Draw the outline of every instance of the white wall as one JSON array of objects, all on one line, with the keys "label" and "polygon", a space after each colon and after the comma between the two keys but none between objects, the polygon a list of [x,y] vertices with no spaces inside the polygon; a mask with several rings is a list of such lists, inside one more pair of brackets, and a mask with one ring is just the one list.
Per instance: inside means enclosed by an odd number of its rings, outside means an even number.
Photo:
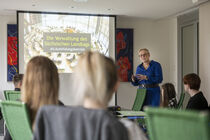
[{"label": "white wall", "polygon": [[[148,48],[150,52],[151,55],[151,59],[160,62],[162,66],[163,74],[163,83],[166,82],[172,82],[177,88],[177,32],[177,22],[176,18],[165,19],[157,21],[148,20],[144,20],[132,18],[125,18],[119,17],[117,20],[117,27],[120,28],[133,28],[134,30],[134,53],[133,51],[134,59],[134,74],[136,70],[136,68],[140,63],[139,57],[138,56],[138,52],[139,48]],[[124,108],[131,108],[134,102],[137,87],[133,87],[130,83],[122,82],[121,83],[117,93],[118,105],[122,106]]]},{"label": "white wall", "polygon": [[201,90],[203,91],[204,95],[207,99],[208,103],[210,103],[210,60],[210,22],[210,2],[200,6],[199,11],[199,48],[199,74],[201,78]]},{"label": "white wall", "polygon": [[14,16],[9,15],[11,16],[1,16],[0,14],[0,67],[1,65],[0,72],[0,99],[3,99],[3,90],[8,89],[14,89],[14,87],[12,83],[13,82],[7,82],[7,24],[16,24],[16,18],[15,14]]}]

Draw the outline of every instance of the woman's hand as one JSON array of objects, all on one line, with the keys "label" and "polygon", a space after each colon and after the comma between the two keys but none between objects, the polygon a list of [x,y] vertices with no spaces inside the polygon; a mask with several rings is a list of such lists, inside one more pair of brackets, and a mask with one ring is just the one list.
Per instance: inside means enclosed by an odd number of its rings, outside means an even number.
[{"label": "woman's hand", "polygon": [[135,76],[138,80],[142,81],[140,80],[148,80],[147,76],[145,75],[140,74],[136,74]]},{"label": "woman's hand", "polygon": [[135,76],[133,74],[131,77],[132,82],[135,82]]}]

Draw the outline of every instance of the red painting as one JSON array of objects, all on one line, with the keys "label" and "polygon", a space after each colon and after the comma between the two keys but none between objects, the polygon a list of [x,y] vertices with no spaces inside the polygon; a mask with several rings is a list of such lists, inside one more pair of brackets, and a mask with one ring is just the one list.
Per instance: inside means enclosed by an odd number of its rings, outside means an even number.
[{"label": "red painting", "polygon": [[122,82],[126,82],[131,81],[131,76],[133,72],[133,29],[117,29],[116,32],[116,57],[118,68],[118,72],[120,79]]},{"label": "red painting", "polygon": [[18,71],[18,60],[17,55],[18,57],[17,49],[18,51],[17,44],[17,25],[15,24],[8,24],[7,27],[7,66],[8,64],[7,71],[7,81],[12,81],[13,77]]}]

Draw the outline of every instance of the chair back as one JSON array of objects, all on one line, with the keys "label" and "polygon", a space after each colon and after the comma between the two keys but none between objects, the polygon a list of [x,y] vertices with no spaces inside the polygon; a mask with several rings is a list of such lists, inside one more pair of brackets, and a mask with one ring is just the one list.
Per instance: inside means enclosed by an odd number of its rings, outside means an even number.
[{"label": "chair back", "polygon": [[21,92],[20,91],[8,90],[4,90],[4,96],[6,100],[15,101],[16,101],[21,98]]},{"label": "chair back", "polygon": [[210,130],[209,121],[209,116],[207,112],[199,112],[182,110],[163,108],[156,108],[148,107],[145,109],[147,120],[146,118],[147,127],[149,134],[150,140],[208,140],[210,139],[210,135],[209,130]]},{"label": "chair back", "polygon": [[31,123],[29,117],[28,111],[25,103],[16,101],[1,101],[1,109],[3,116],[4,119],[6,123],[7,128],[13,140],[31,140],[32,138],[32,134]]},{"label": "chair back", "polygon": [[177,108],[180,109],[182,108],[185,96],[185,93],[183,91],[180,96],[180,99],[179,99]]},{"label": "chair back", "polygon": [[137,91],[134,103],[132,109],[134,111],[140,111],[144,102],[144,101],[146,94],[146,89],[144,88],[138,88]]}]

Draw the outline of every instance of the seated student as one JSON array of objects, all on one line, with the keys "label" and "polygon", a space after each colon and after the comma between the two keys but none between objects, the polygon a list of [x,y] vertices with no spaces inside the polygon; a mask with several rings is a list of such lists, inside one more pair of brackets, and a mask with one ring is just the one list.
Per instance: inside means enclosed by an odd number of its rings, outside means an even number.
[{"label": "seated student", "polygon": [[[21,97],[21,100],[27,104],[29,110],[31,122],[32,126],[34,126],[35,120],[35,118],[37,111],[41,106],[49,104],[57,104],[59,103],[58,99],[59,81],[58,72],[57,68],[53,62],[48,58],[43,56],[38,56],[34,57],[28,62],[25,75],[23,81]],[[4,140],[8,140],[12,138],[6,134],[4,138]]]},{"label": "seated student", "polygon": [[166,83],[162,85],[161,88],[161,97],[160,106],[163,107],[175,108],[177,107],[176,92],[173,84],[171,83]]},{"label": "seated student", "polygon": [[[66,140],[70,139],[73,140],[128,140],[128,133],[125,127],[117,118],[107,111],[107,106],[114,92],[117,88],[118,84],[118,79],[116,67],[113,61],[109,58],[97,52],[91,52],[89,51],[80,57],[78,64],[74,72],[74,76],[73,83],[74,81],[73,91],[76,97],[76,103],[83,106],[67,107],[58,107],[50,106],[42,107],[38,114],[36,119],[36,123],[34,135],[34,140],[57,140],[59,139]],[[54,112],[57,112],[54,116]],[[137,138],[141,140],[141,137]]]},{"label": "seated student", "polygon": [[13,83],[15,87],[15,91],[20,91],[21,89],[23,77],[25,75],[21,74],[15,74],[13,78]]},{"label": "seated student", "polygon": [[201,81],[198,75],[194,73],[190,73],[192,74],[188,74],[184,76],[183,80],[184,84],[184,88],[187,93],[191,96],[187,105],[186,109],[203,110],[207,109],[208,108],[208,104],[207,101],[204,96],[202,92],[200,91],[199,90],[201,82]]}]

